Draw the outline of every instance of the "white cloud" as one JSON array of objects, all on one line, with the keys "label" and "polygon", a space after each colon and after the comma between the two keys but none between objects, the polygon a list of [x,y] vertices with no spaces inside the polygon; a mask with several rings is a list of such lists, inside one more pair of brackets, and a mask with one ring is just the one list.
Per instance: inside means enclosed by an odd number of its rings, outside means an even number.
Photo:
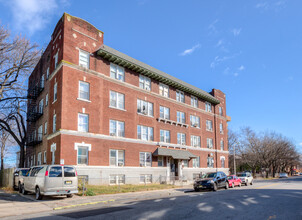
[{"label": "white cloud", "polygon": [[242,64],[238,69],[239,71],[243,71],[245,68]]},{"label": "white cloud", "polygon": [[236,53],[238,54],[234,54],[230,56],[222,56],[224,57],[217,56],[213,59],[215,60],[211,62],[210,67],[213,68],[214,68],[222,62],[227,61],[227,60],[235,58],[236,56],[240,54],[241,53]]},{"label": "white cloud", "polygon": [[256,8],[264,8],[265,9],[269,7],[269,4],[266,2],[262,2],[255,5]]},{"label": "white cloud", "polygon": [[232,75],[234,75],[236,77],[240,74],[236,72]]},{"label": "white cloud", "polygon": [[[35,32],[44,28],[46,24],[50,23],[51,16],[55,13],[58,8],[58,4],[57,4],[56,0],[11,0],[8,4],[12,12],[13,18],[13,23],[15,28],[19,31],[27,31],[31,35],[35,33]],[[62,4],[66,4],[66,0],[62,0]]]},{"label": "white cloud", "polygon": [[220,39],[215,46],[216,47],[218,47],[224,44],[224,40],[222,39]]},{"label": "white cloud", "polygon": [[209,31],[210,29],[210,34],[213,33],[217,33],[216,24],[216,22],[217,24],[219,20],[217,19],[213,21],[208,27]]},{"label": "white cloud", "polygon": [[232,32],[235,37],[239,35],[240,35],[241,31],[241,28],[237,28],[239,29],[235,28],[231,30],[233,31]]},{"label": "white cloud", "polygon": [[228,75],[229,75],[230,71],[230,68],[228,67],[224,69],[223,74]]},{"label": "white cloud", "polygon": [[178,55],[182,56],[185,56],[191,54],[197,49],[201,46],[200,45],[199,43],[195,45],[192,47],[192,48],[184,50],[183,52]]}]

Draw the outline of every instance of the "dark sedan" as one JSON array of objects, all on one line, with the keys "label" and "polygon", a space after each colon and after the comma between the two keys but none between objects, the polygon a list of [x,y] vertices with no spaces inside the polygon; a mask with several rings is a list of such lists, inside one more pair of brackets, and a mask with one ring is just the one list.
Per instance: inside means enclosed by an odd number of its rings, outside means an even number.
[{"label": "dark sedan", "polygon": [[229,187],[229,185],[226,174],[222,172],[212,172],[214,173],[209,173],[205,175],[202,179],[196,180],[194,183],[194,190],[197,191],[201,190],[202,189],[210,189],[214,191],[217,191],[218,188],[223,188],[228,189]]}]

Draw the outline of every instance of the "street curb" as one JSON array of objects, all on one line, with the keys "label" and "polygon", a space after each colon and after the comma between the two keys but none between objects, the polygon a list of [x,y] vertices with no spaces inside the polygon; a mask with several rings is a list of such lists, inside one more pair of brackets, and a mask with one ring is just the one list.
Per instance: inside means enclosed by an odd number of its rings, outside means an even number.
[{"label": "street curb", "polygon": [[53,210],[60,210],[65,209],[72,208],[76,207],[81,206],[93,205],[102,203],[106,204],[110,202],[114,202],[116,200],[112,199],[111,200],[99,201],[86,203],[78,204],[74,205],[64,206],[53,208]]}]

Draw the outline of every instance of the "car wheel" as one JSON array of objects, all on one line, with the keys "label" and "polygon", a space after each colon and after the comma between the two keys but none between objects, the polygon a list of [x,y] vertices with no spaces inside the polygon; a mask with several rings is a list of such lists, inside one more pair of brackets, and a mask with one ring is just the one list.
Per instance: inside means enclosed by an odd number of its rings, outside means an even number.
[{"label": "car wheel", "polygon": [[35,196],[36,200],[42,200],[43,196],[43,194],[42,196],[39,188],[40,187],[36,187]]},{"label": "car wheel", "polygon": [[248,185],[248,179],[245,184],[247,187]]},{"label": "car wheel", "polygon": [[67,198],[72,198],[73,196],[73,194],[67,194]]},{"label": "car wheel", "polygon": [[229,183],[227,181],[225,184],[225,189],[227,190],[229,187]]},{"label": "car wheel", "polygon": [[235,186],[233,182],[232,184],[232,188],[236,187]]},{"label": "car wheel", "polygon": [[19,182],[18,184],[18,189],[19,193],[22,193],[22,186]]},{"label": "car wheel", "polygon": [[241,187],[241,183],[240,182],[238,186]]},{"label": "car wheel", "polygon": [[22,194],[25,195],[27,194],[27,191],[25,189],[24,184],[22,184]]},{"label": "car wheel", "polygon": [[199,189],[195,187],[194,190],[196,192],[200,191],[199,190]]},{"label": "car wheel", "polygon": [[217,191],[217,184],[215,183],[214,182],[213,191]]},{"label": "car wheel", "polygon": [[250,184],[251,185],[253,185],[253,179]]}]

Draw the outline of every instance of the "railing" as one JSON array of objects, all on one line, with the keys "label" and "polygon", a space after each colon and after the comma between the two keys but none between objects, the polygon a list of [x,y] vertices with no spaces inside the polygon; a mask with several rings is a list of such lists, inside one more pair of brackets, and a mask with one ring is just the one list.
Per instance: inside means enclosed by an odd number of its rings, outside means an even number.
[{"label": "railing", "polygon": [[33,87],[28,89],[28,91],[27,98],[31,99],[35,99],[40,95],[44,88],[44,81],[40,81],[40,83]]},{"label": "railing", "polygon": [[27,121],[30,122],[34,122],[38,120],[43,114],[43,111],[38,110],[36,107],[32,107],[34,108],[29,109],[27,113]]},{"label": "railing", "polygon": [[27,139],[27,146],[34,146],[39,144],[42,143],[43,135],[42,133],[37,133],[37,135],[33,133],[33,134],[30,135]]}]

